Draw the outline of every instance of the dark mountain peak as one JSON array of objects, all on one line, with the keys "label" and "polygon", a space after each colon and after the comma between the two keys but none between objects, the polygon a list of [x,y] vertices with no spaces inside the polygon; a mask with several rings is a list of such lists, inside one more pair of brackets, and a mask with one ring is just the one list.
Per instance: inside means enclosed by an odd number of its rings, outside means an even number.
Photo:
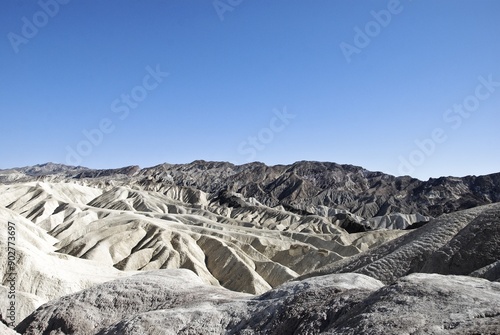
[{"label": "dark mountain peak", "polygon": [[84,171],[73,177],[77,179],[90,178],[115,177],[125,176],[131,177],[141,170],[138,165],[131,165],[133,166],[122,167],[124,168],[112,169],[86,170]]},{"label": "dark mountain peak", "polygon": [[203,170],[217,169],[226,168],[234,168],[235,166],[234,164],[227,162],[208,161],[202,160],[196,160],[188,164],[180,164],[177,166],[187,166]]},{"label": "dark mountain peak", "polygon": [[20,168],[16,168],[17,171],[24,173],[29,176],[39,176],[59,174],[72,173],[76,171],[90,170],[89,168],[81,166],[71,166],[63,164],[58,163],[46,162],[48,163],[39,164],[32,166],[28,166]]}]

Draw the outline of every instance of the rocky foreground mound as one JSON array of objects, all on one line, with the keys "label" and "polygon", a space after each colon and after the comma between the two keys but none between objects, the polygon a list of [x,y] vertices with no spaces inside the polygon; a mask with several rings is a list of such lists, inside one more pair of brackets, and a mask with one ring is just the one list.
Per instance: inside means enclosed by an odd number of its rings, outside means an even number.
[{"label": "rocky foreground mound", "polygon": [[416,274],[401,278],[393,285],[385,286],[378,280],[359,274],[338,274],[322,276],[285,284],[262,295],[254,297],[206,285],[193,273],[188,270],[159,270],[105,283],[45,304],[19,324],[16,330],[24,334],[241,334],[403,334],[497,334],[500,327],[500,283],[493,283],[486,280],[460,276],[446,276],[431,274]]}]

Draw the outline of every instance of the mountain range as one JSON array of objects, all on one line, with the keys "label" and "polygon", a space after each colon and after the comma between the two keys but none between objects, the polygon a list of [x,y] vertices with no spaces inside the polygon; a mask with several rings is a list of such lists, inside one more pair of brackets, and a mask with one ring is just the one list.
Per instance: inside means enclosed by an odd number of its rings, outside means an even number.
[{"label": "mountain range", "polygon": [[333,163],[301,161],[290,165],[267,166],[262,163],[251,163],[239,166],[224,162],[195,161],[188,164],[162,164],[154,167],[141,169],[138,165],[114,169],[100,170],[49,163],[27,167],[0,171],[0,181],[5,183],[36,180],[55,181],[78,181],[84,183],[114,183],[118,185],[138,185],[147,190],[154,190],[159,186],[172,185],[193,188],[214,196],[218,195],[222,201],[236,200],[230,194],[238,194],[247,199],[252,198],[269,207],[282,206],[293,212],[316,215],[339,210],[346,211],[358,217],[366,219],[392,214],[419,214],[425,216],[436,217],[443,214],[500,201],[500,173],[482,176],[444,177],[422,181],[408,176],[396,177],[379,172],[370,172],[360,167]]}]

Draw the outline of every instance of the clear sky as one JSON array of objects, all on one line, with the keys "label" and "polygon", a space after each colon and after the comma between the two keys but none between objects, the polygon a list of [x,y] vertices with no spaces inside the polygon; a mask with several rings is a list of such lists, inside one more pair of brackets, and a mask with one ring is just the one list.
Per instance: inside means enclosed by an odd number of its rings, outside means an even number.
[{"label": "clear sky", "polygon": [[0,15],[0,112],[0,169],[43,163],[47,161],[98,168],[112,168],[135,164],[145,167],[163,163],[186,163],[198,159],[244,163],[257,160],[272,165],[302,160],[328,161],[351,164],[396,175],[408,174],[424,180],[430,177],[500,172],[500,1],[494,0],[412,0],[369,1],[295,0],[40,0],[2,0]]}]

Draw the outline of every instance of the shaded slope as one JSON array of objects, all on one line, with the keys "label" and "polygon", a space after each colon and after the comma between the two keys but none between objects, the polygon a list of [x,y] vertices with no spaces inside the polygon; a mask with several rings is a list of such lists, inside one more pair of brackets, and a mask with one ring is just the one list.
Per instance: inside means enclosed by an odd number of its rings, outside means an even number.
[{"label": "shaded slope", "polygon": [[500,253],[499,245],[500,233],[500,222],[499,218],[500,204],[492,204],[441,216],[424,226],[403,236],[365,252],[324,267],[303,276],[303,278],[331,273],[339,273],[354,272],[369,275],[386,283],[390,283],[405,275],[416,272],[435,272],[445,274],[469,274],[498,260]]}]

